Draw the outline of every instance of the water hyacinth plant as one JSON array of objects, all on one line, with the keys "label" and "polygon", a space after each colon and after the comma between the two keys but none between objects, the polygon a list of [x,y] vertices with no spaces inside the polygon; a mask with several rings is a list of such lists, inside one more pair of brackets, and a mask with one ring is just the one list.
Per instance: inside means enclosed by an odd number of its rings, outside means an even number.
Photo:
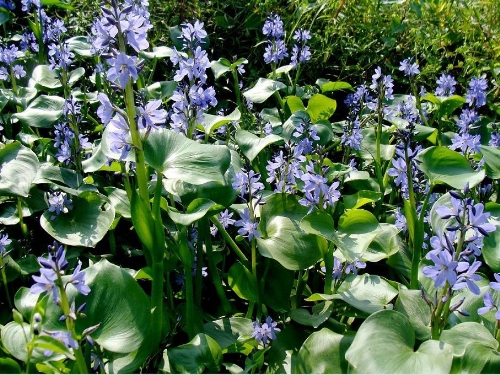
[{"label": "water hyacinth plant", "polygon": [[318,77],[314,83],[303,80],[314,53],[314,30],[291,25],[278,12],[266,13],[254,28],[259,39],[253,55],[238,57],[237,51],[227,51],[227,56],[212,56],[211,20],[183,20],[168,30],[168,38],[156,38],[154,1],[138,0],[103,0],[86,35],[71,35],[75,27],[66,21],[77,7],[69,2],[23,0],[20,4],[0,0],[0,21],[4,27],[0,52],[0,292],[0,371],[12,373],[402,373],[494,373],[500,369],[500,241],[498,101],[497,68],[462,79],[445,70],[428,80],[423,56],[404,57],[398,66],[378,65],[357,88],[344,81]]}]

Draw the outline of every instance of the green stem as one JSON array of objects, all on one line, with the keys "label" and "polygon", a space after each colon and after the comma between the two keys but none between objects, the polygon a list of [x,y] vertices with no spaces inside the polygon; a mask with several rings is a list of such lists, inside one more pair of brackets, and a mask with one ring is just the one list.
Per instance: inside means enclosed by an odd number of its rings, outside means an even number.
[{"label": "green stem", "polygon": [[19,219],[19,222],[24,238],[27,238],[28,236],[28,229],[26,223],[24,222],[22,209],[22,205],[21,198],[18,198],[17,201],[17,211]]},{"label": "green stem", "polygon": [[0,270],[2,277],[2,282],[4,286],[5,291],[8,305],[10,310],[14,309],[13,308],[13,305],[11,300],[10,291],[9,293],[8,283],[5,270],[5,266],[4,259],[3,255],[0,254]]},{"label": "green stem", "polygon": [[196,323],[194,312],[195,311],[194,306],[193,283],[192,276],[192,266],[193,258],[188,246],[187,233],[187,227],[182,226],[179,233],[180,237],[179,239],[180,243],[179,243],[181,258],[185,272],[185,284],[186,312],[185,314],[186,330],[190,341],[196,334],[198,325]]},{"label": "green stem", "polygon": [[218,230],[221,234],[226,242],[233,251],[240,261],[250,270],[250,265],[248,259],[229,234],[219,221],[217,217],[215,216],[214,216],[210,218],[211,222],[216,226]]},{"label": "green stem", "polygon": [[237,104],[238,107],[241,114],[243,114],[243,110],[244,111],[241,99],[241,95],[239,86],[238,77],[237,68],[233,68],[235,69],[232,69],[233,80],[233,84],[236,98]]},{"label": "green stem", "polygon": [[225,313],[229,313],[231,310],[231,306],[223,288],[222,281],[219,275],[215,260],[209,227],[209,222],[207,218],[202,218],[199,223],[199,227],[200,233],[204,240],[206,249],[206,253],[207,261],[209,269],[209,273],[212,278],[215,288],[219,298],[221,301],[223,309]]}]

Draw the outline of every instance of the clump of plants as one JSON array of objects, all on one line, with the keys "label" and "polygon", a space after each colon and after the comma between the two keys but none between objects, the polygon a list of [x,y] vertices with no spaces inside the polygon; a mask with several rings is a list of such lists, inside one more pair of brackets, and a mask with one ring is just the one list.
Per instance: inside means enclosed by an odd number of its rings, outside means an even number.
[{"label": "clump of plants", "polygon": [[[422,72],[426,66],[409,52],[392,71],[381,65],[369,71],[360,85],[319,77],[311,82],[307,73],[315,58],[314,33],[305,27],[289,29],[279,13],[269,12],[259,30],[258,61],[230,50],[226,56],[213,56],[204,21],[184,22],[170,30],[171,41],[165,45],[151,42],[153,8],[144,0],[104,0],[85,35],[71,35],[66,23],[56,16],[58,7],[72,12],[67,3],[23,0],[21,5],[0,1],[5,24],[26,24],[22,30],[5,30],[0,56],[0,275],[1,285],[0,369],[13,373],[218,372],[243,373],[306,373],[495,372],[499,367],[500,320],[499,201],[499,148],[497,83],[494,76],[477,74],[461,86],[457,77],[445,69],[430,81]],[[254,63],[266,69],[257,79],[251,78]],[[400,90],[394,77],[407,84]]]}]

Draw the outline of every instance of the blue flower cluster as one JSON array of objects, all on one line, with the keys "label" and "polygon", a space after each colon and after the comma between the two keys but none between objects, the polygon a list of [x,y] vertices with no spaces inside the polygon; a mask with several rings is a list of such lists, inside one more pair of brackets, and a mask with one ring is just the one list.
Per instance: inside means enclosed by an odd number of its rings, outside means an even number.
[{"label": "blue flower cluster", "polygon": [[261,326],[260,321],[256,320],[253,324],[254,330],[251,336],[257,341],[265,346],[272,340],[276,340],[276,333],[281,331],[281,329],[277,327],[277,322],[273,321],[269,315]]},{"label": "blue flower cluster", "polygon": [[174,49],[174,53],[171,57],[172,64],[178,67],[175,73],[174,80],[178,82],[178,86],[172,97],[173,103],[172,107],[173,111],[170,124],[173,130],[180,133],[192,136],[196,125],[204,122],[204,112],[210,108],[217,105],[216,93],[212,86],[205,87],[207,77],[206,70],[210,68],[210,62],[206,51],[201,47],[207,35],[204,29],[202,22],[197,21],[193,24],[183,24],[180,38],[183,43],[183,48],[181,52]]}]

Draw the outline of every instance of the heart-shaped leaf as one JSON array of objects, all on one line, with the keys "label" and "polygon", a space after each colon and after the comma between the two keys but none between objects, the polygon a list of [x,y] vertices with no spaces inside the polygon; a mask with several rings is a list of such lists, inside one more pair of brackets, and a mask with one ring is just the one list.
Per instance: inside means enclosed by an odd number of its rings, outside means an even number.
[{"label": "heart-shaped leaf", "polygon": [[205,114],[202,124],[203,129],[205,133],[210,135],[215,130],[233,121],[237,121],[240,119],[241,115],[240,111],[236,108],[234,111],[229,114],[224,116]]},{"label": "heart-shaped leaf", "polygon": [[348,364],[345,358],[345,353],[350,346],[353,340],[353,336],[346,336],[333,332],[326,328],[324,328],[319,331],[312,333],[304,342],[297,355],[295,365],[295,373],[304,374],[338,374],[347,373]]},{"label": "heart-shaped leaf", "polygon": [[297,196],[286,194],[275,194],[267,201],[262,210],[261,215],[261,221],[259,225],[259,229],[263,236],[257,239],[259,252],[264,256],[272,258],[278,261],[284,267],[291,270],[301,270],[309,267],[315,264],[323,255],[327,249],[327,242],[322,238],[313,234],[308,234],[300,228],[300,222],[302,218],[307,213],[308,208],[299,204]]},{"label": "heart-shaped leaf", "polygon": [[419,167],[427,176],[432,185],[441,184],[446,184],[456,189],[463,190],[467,181],[469,183],[469,187],[472,188],[480,183],[484,179],[485,175],[484,170],[478,171],[474,171],[465,157],[459,153],[442,146],[435,146],[426,149],[419,153],[417,158],[420,162]]},{"label": "heart-shaped leaf", "polygon": [[320,94],[315,94],[309,99],[308,103],[307,112],[310,116],[312,123],[316,123],[320,120],[328,120],[332,116],[336,109],[337,105],[336,100],[330,98],[324,95]]},{"label": "heart-shaped leaf", "polygon": [[202,184],[211,181],[225,181],[224,175],[229,166],[231,158],[229,150],[226,146],[222,146],[201,144],[185,137],[173,131],[165,129],[161,129],[151,133],[144,143],[144,150],[146,161],[155,169],[163,173],[166,178],[172,178],[177,179],[194,184]]},{"label": "heart-shaped leaf", "polygon": [[354,339],[345,356],[355,373],[450,373],[453,357],[453,347],[448,344],[433,340],[423,342],[418,349],[414,351],[415,335],[409,320],[402,314],[392,310],[384,310],[373,314],[362,323]]},{"label": "heart-shaped leaf", "polygon": [[94,247],[105,235],[113,222],[115,215],[114,207],[109,203],[106,197],[94,192],[87,191],[80,194],[77,198],[73,199],[74,208],[65,214],[61,214],[52,220],[53,212],[46,211],[40,218],[40,223],[43,229],[58,241],[71,246],[75,246]]},{"label": "heart-shaped leaf", "polygon": [[253,274],[244,266],[238,262],[233,264],[229,270],[228,275],[228,283],[231,288],[240,298],[254,302],[258,302],[258,286],[257,281]]},{"label": "heart-shaped leaf", "polygon": [[0,195],[28,197],[31,186],[36,176],[39,166],[39,162],[37,157],[34,152],[16,141],[8,144],[0,150]]}]

